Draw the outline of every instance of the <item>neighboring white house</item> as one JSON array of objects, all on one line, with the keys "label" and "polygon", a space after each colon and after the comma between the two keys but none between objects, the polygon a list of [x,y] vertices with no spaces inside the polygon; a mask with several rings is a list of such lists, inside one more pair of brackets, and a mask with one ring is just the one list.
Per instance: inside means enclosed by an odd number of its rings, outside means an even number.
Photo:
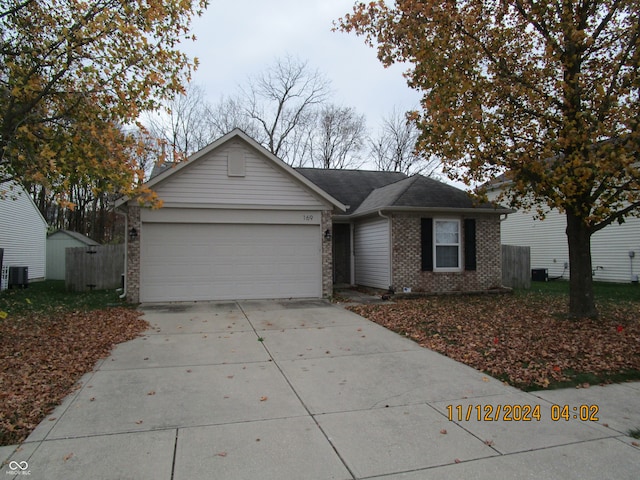
[{"label": "neighboring white house", "polygon": [[46,278],[46,237],[48,225],[29,194],[18,184],[6,182],[0,185],[0,247],[4,250],[2,266],[28,266],[28,279],[33,281]]},{"label": "neighboring white house", "polygon": [[[509,215],[502,223],[501,234],[501,244],[511,245],[529,246],[531,250],[531,269],[547,269],[550,278],[569,279],[569,264],[568,243],[566,233],[566,217],[554,209],[546,213],[544,220],[536,219],[535,211],[518,211]],[[615,223],[604,228],[593,235],[591,239],[591,249],[593,273],[593,280],[624,283],[637,281],[640,273],[640,218],[629,217],[622,225]],[[488,192],[489,200],[494,201],[508,184],[498,183]]]},{"label": "neighboring white house", "polygon": [[47,236],[46,245],[46,265],[47,279],[56,280],[65,280],[65,276],[66,248],[98,246],[99,243],[86,236],[79,233],[66,230],[59,230]]}]

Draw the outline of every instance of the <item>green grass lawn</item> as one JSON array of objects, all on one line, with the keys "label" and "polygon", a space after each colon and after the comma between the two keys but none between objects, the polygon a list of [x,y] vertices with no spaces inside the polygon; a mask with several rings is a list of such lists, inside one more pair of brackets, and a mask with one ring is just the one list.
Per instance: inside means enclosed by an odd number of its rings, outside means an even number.
[{"label": "green grass lawn", "polygon": [[[606,303],[619,301],[626,302],[640,302],[640,284],[624,283],[594,282],[594,293],[596,302]],[[532,282],[530,289],[515,292],[520,295],[539,294],[556,296],[569,294],[569,282],[562,280],[544,282]]]},{"label": "green grass lawn", "polygon": [[65,281],[48,280],[41,282],[32,282],[26,289],[11,289],[0,292],[0,315],[8,317],[42,313],[67,312],[96,310],[114,306],[124,306],[125,302],[119,298],[118,293],[114,290],[104,290],[85,292],[68,292],[65,288]]}]

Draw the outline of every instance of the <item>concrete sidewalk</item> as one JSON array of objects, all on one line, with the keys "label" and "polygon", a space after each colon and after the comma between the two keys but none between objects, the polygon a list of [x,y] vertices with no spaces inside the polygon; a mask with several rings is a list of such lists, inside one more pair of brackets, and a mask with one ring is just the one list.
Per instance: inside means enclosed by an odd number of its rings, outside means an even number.
[{"label": "concrete sidewalk", "polygon": [[[349,479],[382,478],[387,480],[440,479],[637,479],[640,471],[640,450],[626,432],[640,427],[640,383],[553,391],[527,394],[427,349],[341,308],[322,301],[243,301],[239,302],[151,305],[142,308],[152,327],[145,336],[118,346],[48,418],[44,420],[21,447],[0,447],[1,474],[36,479]],[[504,419],[505,406],[517,418],[529,409],[540,412],[540,420],[508,421]],[[552,420],[563,412],[551,405],[568,406],[569,420]],[[596,406],[598,421],[583,421],[578,417],[594,415]]]}]

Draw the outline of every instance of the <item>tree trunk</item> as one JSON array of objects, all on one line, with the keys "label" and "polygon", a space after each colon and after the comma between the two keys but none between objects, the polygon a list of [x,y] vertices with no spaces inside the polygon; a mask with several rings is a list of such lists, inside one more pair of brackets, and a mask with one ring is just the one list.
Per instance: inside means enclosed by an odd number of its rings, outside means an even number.
[{"label": "tree trunk", "polygon": [[581,217],[571,213],[567,213],[567,227],[566,231],[568,240],[570,267],[570,295],[569,313],[572,318],[596,318],[598,314],[595,304],[593,290],[592,265],[590,245],[591,233],[589,228]]}]

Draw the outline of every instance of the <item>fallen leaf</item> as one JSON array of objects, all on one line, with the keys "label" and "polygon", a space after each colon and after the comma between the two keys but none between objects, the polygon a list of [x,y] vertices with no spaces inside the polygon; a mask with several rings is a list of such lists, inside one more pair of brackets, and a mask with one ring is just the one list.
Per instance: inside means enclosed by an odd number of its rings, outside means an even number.
[{"label": "fallen leaf", "polygon": [[138,425],[143,423],[143,420],[139,420],[135,422],[137,425],[138,423]]},{"label": "fallen leaf", "polygon": [[[637,303],[629,304],[616,303],[603,307],[599,320],[582,319],[578,322],[567,322],[564,317],[567,312],[567,297],[560,295],[515,295],[473,296],[461,302],[459,297],[438,297],[415,299],[397,299],[395,305],[365,305],[351,306],[347,309],[413,340],[421,346],[436,351],[517,387],[548,387],[559,382],[572,381],[577,374],[586,373],[607,376],[629,370],[640,370],[640,357],[627,353],[637,350],[637,340],[640,336],[640,317],[637,313]],[[624,331],[618,332],[617,326],[622,326]]]},{"label": "fallen leaf", "polygon": [[490,446],[494,445],[494,442],[491,440],[488,439],[484,441],[484,444],[488,446]]},{"label": "fallen leaf", "polygon": [[89,401],[93,402],[97,399],[95,397],[91,397],[89,400]]},{"label": "fallen leaf", "polygon": [[72,458],[74,454],[73,453],[69,453],[63,457],[63,461],[65,462]]},{"label": "fallen leaf", "polygon": [[214,455],[221,457],[225,457],[227,456],[227,452],[223,451],[221,452],[219,452]]},{"label": "fallen leaf", "polygon": [[454,461],[456,464],[461,463],[461,459],[460,461],[457,457],[455,460],[454,458]]},{"label": "fallen leaf", "polygon": [[632,440],[631,445],[632,445],[636,447],[640,447],[640,443],[633,441]]},{"label": "fallen leaf", "polygon": [[440,434],[447,434],[447,430],[445,429],[441,429],[440,432]]},{"label": "fallen leaf", "polygon": [[150,390],[147,394],[147,395],[152,396],[156,394],[156,393],[153,389],[151,392]]},{"label": "fallen leaf", "polygon": [[268,397],[266,396],[262,396],[260,399],[261,402],[267,401],[268,399]]}]

